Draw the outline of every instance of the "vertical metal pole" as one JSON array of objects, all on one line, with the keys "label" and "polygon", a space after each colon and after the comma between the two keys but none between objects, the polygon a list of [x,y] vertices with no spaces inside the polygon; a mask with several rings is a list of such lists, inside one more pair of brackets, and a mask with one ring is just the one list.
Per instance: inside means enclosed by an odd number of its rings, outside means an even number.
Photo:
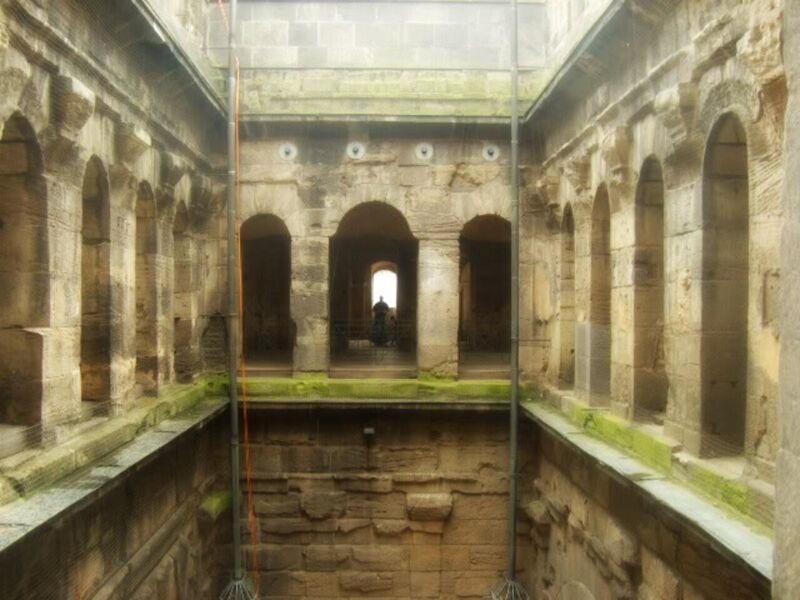
[{"label": "vertical metal pole", "polygon": [[519,129],[518,106],[518,11],[517,0],[511,0],[511,63],[510,68],[511,84],[511,216],[511,374],[510,422],[509,497],[509,556],[508,577],[511,582],[516,580],[517,536],[516,509],[517,499],[518,410],[519,396],[519,219],[519,168],[518,143]]},{"label": "vertical metal pole", "polygon": [[236,220],[237,181],[236,130],[237,124],[236,105],[238,92],[237,85],[236,42],[237,0],[230,0],[229,7],[228,113],[227,142],[228,161],[227,180],[227,241],[228,305],[228,357],[231,434],[231,484],[232,496],[233,576],[235,581],[243,580],[244,575],[242,565],[241,542],[240,457],[238,398],[238,370],[239,334]]}]

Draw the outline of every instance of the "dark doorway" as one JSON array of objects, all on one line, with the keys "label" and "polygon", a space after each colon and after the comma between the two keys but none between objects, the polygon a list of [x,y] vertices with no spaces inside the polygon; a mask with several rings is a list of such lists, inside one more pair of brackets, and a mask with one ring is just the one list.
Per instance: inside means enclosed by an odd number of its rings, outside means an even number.
[{"label": "dark doorway", "polygon": [[507,378],[509,374],[510,330],[510,278],[511,268],[510,223],[504,218],[494,215],[483,215],[470,220],[462,230],[460,240],[459,376],[463,378]]},{"label": "dark doorway", "polygon": [[702,453],[707,456],[741,454],[745,443],[748,366],[749,225],[749,184],[746,133],[741,123],[734,115],[725,115],[716,125],[709,140],[704,165],[704,208],[701,363],[702,403]]},{"label": "dark doorway", "polygon": [[290,301],[291,285],[291,239],[288,229],[282,220],[272,215],[257,215],[243,223],[241,229],[242,264],[243,350],[248,370],[251,374],[272,375],[282,375],[291,374],[295,336],[295,330],[291,315]]},{"label": "dark doorway", "polygon": [[[396,209],[382,202],[369,202],[355,207],[345,215],[330,242],[331,375],[339,377],[416,377],[417,254],[418,244],[402,214]],[[394,288],[389,284],[387,295],[373,299],[373,285],[386,286],[393,278],[395,282]],[[392,291],[395,298],[388,297]]]}]

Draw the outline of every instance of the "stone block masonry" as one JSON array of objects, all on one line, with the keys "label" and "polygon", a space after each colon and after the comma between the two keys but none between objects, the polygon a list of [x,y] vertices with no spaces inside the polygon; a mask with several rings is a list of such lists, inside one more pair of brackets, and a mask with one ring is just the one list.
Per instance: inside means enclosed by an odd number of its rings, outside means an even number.
[{"label": "stone block masonry", "polygon": [[[482,599],[499,579],[506,565],[507,464],[508,454],[506,412],[388,412],[375,410],[332,411],[314,410],[310,412],[259,412],[254,418],[255,510],[260,524],[261,538],[255,562],[250,551],[248,561],[258,569],[262,595],[272,598],[399,598]],[[527,535],[519,537],[523,550],[532,545]],[[526,444],[522,463],[533,456]],[[524,429],[528,442],[533,437]]]}]

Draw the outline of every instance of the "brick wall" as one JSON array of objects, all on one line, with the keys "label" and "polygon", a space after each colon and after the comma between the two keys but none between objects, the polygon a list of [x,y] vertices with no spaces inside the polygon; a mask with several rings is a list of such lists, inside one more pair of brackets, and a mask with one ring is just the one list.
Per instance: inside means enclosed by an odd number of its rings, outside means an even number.
[{"label": "brick wall", "polygon": [[[507,417],[504,413],[407,412],[399,413],[352,411],[304,412],[258,415],[254,434],[255,506],[261,528],[258,562],[262,594],[271,597],[323,598],[356,597],[483,599],[506,567],[507,462],[508,458]],[[529,536],[520,536],[522,550],[530,546]],[[364,434],[364,427],[374,427],[374,435]],[[523,451],[522,456],[532,458],[531,451]],[[532,439],[526,429],[523,439]]]}]

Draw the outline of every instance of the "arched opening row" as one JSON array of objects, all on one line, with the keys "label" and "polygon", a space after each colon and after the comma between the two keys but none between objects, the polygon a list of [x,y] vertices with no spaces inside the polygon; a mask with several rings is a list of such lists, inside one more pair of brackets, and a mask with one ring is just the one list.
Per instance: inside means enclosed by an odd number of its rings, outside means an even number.
[{"label": "arched opening row", "polygon": [[[702,307],[699,331],[700,422],[696,424],[701,437],[701,454],[708,456],[741,454],[745,444],[748,374],[749,223],[750,219],[747,147],[745,131],[738,118],[730,114],[723,116],[710,133],[703,168],[703,197],[702,254],[699,285]],[[668,328],[668,320],[676,320],[677,314],[667,314],[668,305],[677,313],[677,266],[667,260],[678,261],[684,239],[671,240],[666,230],[664,180],[660,163],[654,158],[647,159],[642,166],[635,193],[632,280],[632,400],[631,413],[634,421],[663,423],[671,397],[670,375],[686,370],[680,351],[668,352],[671,338],[677,349],[679,337],[690,337],[693,333]],[[588,260],[589,293],[584,322],[577,321],[576,284],[575,219],[570,206],[565,209],[560,232],[560,269],[559,376],[562,386],[582,390],[594,405],[608,405],[612,399],[612,352],[614,331],[628,332],[628,325],[615,323],[612,302],[614,281],[611,242],[611,224],[608,191],[602,184],[596,192],[591,213]],[[676,362],[670,369],[668,355]]]},{"label": "arched opening row", "polygon": [[[0,142],[0,456],[10,454],[41,439],[43,420],[51,426],[83,418],[108,414],[115,397],[115,371],[120,371],[115,359],[126,351],[123,299],[127,283],[135,276],[135,290],[128,306],[135,314],[135,339],[130,340],[131,355],[135,344],[136,381],[140,392],[151,392],[171,375],[171,356],[163,351],[169,330],[159,316],[165,309],[166,291],[159,291],[170,264],[160,231],[154,193],[146,183],[136,193],[135,232],[131,231],[130,254],[136,258],[129,277],[121,266],[114,267],[113,259],[129,249],[113,248],[109,176],[101,159],[91,156],[78,183],[74,217],[59,215],[57,222],[51,222],[41,152],[32,126],[21,114],[15,114],[3,124]],[[192,313],[190,295],[195,279],[190,228],[184,202],[179,204],[175,220],[174,300],[176,356],[190,334],[179,323]],[[195,361],[182,367],[175,358],[175,372],[195,370]],[[47,344],[61,352],[57,359]],[[73,382],[77,383],[74,395],[70,393]]]},{"label": "arched opening row", "polygon": [[[344,216],[329,242],[328,263],[329,342],[330,360],[328,370],[332,377],[413,377],[417,375],[418,310],[436,311],[439,307],[419,306],[419,245],[401,212],[384,202],[370,202],[356,206]],[[458,331],[454,331],[453,347],[459,352],[460,377],[507,377],[510,342],[510,224],[496,215],[473,218],[463,229],[460,241]],[[283,222],[271,215],[258,215],[242,224],[243,319],[244,347],[249,373],[290,371],[296,334],[290,307],[292,271],[319,268],[314,265],[292,265],[291,239]]]}]

